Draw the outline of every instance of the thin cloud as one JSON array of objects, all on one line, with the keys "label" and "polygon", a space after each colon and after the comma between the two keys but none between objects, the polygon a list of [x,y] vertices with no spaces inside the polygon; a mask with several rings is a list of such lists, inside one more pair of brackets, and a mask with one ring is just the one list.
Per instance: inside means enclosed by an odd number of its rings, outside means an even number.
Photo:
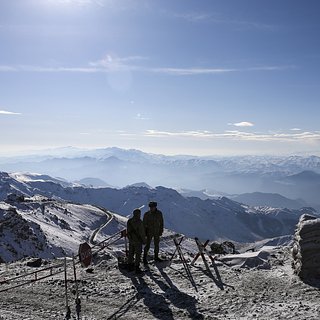
[{"label": "thin cloud", "polygon": [[245,69],[241,69],[239,70],[246,71],[278,71],[292,69],[297,69],[297,66],[293,65],[285,65],[281,66],[265,66],[253,67]]},{"label": "thin cloud", "polygon": [[48,0],[52,3],[50,4],[61,5],[73,5],[82,6],[95,5],[99,6],[104,7],[106,2],[105,0]]},{"label": "thin cloud", "polygon": [[301,131],[303,129],[297,128],[293,128],[289,130],[293,131]]},{"label": "thin cloud", "polygon": [[213,14],[209,14],[204,12],[190,12],[186,13],[177,13],[173,14],[167,13],[174,18],[182,19],[192,23],[202,22],[218,24],[222,24],[234,26],[238,28],[253,29],[258,29],[268,31],[274,31],[279,29],[279,26],[252,21],[244,20],[231,19],[227,17],[221,16],[223,15],[217,13]]},{"label": "thin cloud", "polygon": [[68,72],[73,73],[91,73],[104,72],[101,69],[92,67],[52,67],[32,66],[19,66],[16,70],[28,72],[50,73]]},{"label": "thin cloud", "polygon": [[173,14],[172,16],[176,18],[178,18],[186,20],[190,22],[208,21],[209,21],[212,19],[212,15],[211,14],[203,13],[191,12],[189,13]]},{"label": "thin cloud", "polygon": [[92,62],[89,63],[89,65],[96,66],[101,66],[106,67],[113,64],[117,64],[116,65],[125,63],[126,62],[139,61],[144,60],[148,60],[148,58],[143,56],[137,56],[119,57],[111,55],[110,56],[109,54],[105,56],[105,58]]},{"label": "thin cloud", "polygon": [[101,132],[101,133],[110,135],[115,133],[117,135],[121,137],[135,138],[139,137],[139,134],[137,133],[130,132],[123,130],[117,130],[114,132]]},{"label": "thin cloud", "polygon": [[18,71],[15,67],[3,65],[0,65],[0,72],[13,72]]},{"label": "thin cloud", "polygon": [[150,68],[139,66],[132,66],[118,63],[106,66],[98,66],[91,63],[91,66],[79,67],[54,67],[32,66],[0,66],[0,72],[25,72],[48,73],[105,73],[124,70],[130,71],[154,73],[176,76],[210,75],[237,72],[264,71],[279,71],[293,68],[293,66],[274,66],[237,69],[238,68],[192,68],[194,67],[186,68],[174,68],[166,67],[156,68],[152,67]]},{"label": "thin cloud", "polygon": [[184,68],[169,68],[165,67],[157,68],[139,68],[135,70],[150,72],[170,75],[177,76],[205,75],[220,74],[226,73],[245,72],[256,72],[261,71],[266,72],[275,71],[279,71],[296,68],[296,66],[290,65],[284,66],[262,66],[258,67],[240,68],[196,68],[192,67]]},{"label": "thin cloud", "polygon": [[161,137],[166,137],[170,136],[177,137],[206,137],[204,138],[212,137],[214,134],[209,131],[193,131],[173,132],[164,131],[152,130],[147,130],[145,133],[146,136]]},{"label": "thin cloud", "polygon": [[164,138],[167,137],[190,138],[211,139],[227,139],[248,141],[273,142],[295,142],[299,141],[304,142],[309,142],[320,141],[320,131],[309,132],[291,133],[252,133],[234,130],[229,130],[222,133],[215,133],[211,131],[185,131],[175,132],[165,131],[151,130],[147,130],[144,134],[145,136],[150,137]]},{"label": "thin cloud", "polygon": [[241,122],[235,123],[230,123],[228,124],[234,126],[239,127],[252,127],[255,125],[251,122],[245,121]]},{"label": "thin cloud", "polygon": [[187,75],[197,75],[216,74],[227,73],[239,71],[240,70],[228,68],[151,68],[145,70],[148,71],[155,73],[160,73],[170,75],[182,76]]},{"label": "thin cloud", "polygon": [[21,115],[21,113],[14,112],[2,110],[0,110],[0,116],[1,114],[4,115]]},{"label": "thin cloud", "polygon": [[141,61],[149,60],[149,58],[142,56],[135,56],[119,57],[111,55],[106,55],[104,58],[96,61],[90,62],[85,66],[61,66],[57,67],[29,65],[0,65],[0,72],[27,72],[50,73],[105,73],[121,71],[141,72],[148,73],[162,74],[176,76],[185,76],[208,75],[242,72],[265,72],[280,71],[288,69],[297,68],[292,65],[284,65],[258,66],[243,68],[232,68],[218,67],[214,68],[210,67],[175,67],[148,67],[141,65]]},{"label": "thin cloud", "polygon": [[134,119],[139,120],[149,120],[151,119],[147,117],[142,115],[143,114],[139,113],[134,117]]},{"label": "thin cloud", "polygon": [[87,67],[48,67],[40,66],[28,65],[8,66],[4,65],[0,65],[0,72],[25,72],[46,73],[52,73],[67,72],[86,73],[90,73],[103,72],[103,70],[97,69],[99,68]]}]

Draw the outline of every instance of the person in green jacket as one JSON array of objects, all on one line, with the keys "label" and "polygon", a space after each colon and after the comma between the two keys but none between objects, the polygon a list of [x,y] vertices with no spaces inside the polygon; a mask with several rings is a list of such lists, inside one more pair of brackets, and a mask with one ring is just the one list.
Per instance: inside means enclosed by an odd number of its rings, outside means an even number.
[{"label": "person in green jacket", "polygon": [[147,238],[146,244],[144,248],[144,253],[143,260],[144,264],[148,264],[147,258],[151,242],[154,238],[154,261],[163,261],[159,257],[159,248],[160,238],[163,233],[163,216],[161,211],[157,209],[157,202],[151,201],[149,205],[150,210],[144,214],[143,221]]},{"label": "person in green jacket", "polygon": [[146,238],[145,231],[143,223],[141,219],[141,210],[136,208],[133,212],[133,217],[128,220],[127,225],[127,233],[129,241],[128,269],[131,271],[135,270],[136,275],[142,272],[140,268],[140,264],[142,251],[142,245],[146,243]]}]

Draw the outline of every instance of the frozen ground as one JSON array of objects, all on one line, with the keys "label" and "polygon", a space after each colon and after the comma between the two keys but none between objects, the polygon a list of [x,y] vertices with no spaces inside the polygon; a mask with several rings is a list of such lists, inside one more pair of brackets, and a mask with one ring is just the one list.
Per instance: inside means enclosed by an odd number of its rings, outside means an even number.
[{"label": "frozen ground", "polygon": [[[93,272],[89,273],[84,269],[78,266],[77,271],[82,308],[81,319],[240,319],[319,319],[320,315],[319,301],[320,297],[319,287],[315,281],[312,285],[301,282],[292,272],[290,251],[288,247],[268,247],[269,256],[264,256],[271,268],[242,268],[237,265],[230,267],[218,261],[216,265],[210,267],[211,275],[205,271],[204,265],[200,262],[191,268],[196,287],[193,286],[187,277],[182,265],[177,257],[170,266],[167,262],[156,264],[151,263],[142,276],[137,277],[133,273],[118,268],[118,264],[113,251],[105,252],[100,260],[93,267]],[[63,272],[61,274],[26,286],[1,293],[0,304],[0,320],[25,319],[64,319],[65,311],[65,302]],[[19,274],[31,269],[26,266],[24,261],[10,264],[7,268],[2,264],[0,270],[1,278]],[[68,268],[69,302],[75,320],[75,288],[72,269]],[[48,264],[58,264],[58,260],[51,260]],[[245,254],[243,261],[251,255]]]}]

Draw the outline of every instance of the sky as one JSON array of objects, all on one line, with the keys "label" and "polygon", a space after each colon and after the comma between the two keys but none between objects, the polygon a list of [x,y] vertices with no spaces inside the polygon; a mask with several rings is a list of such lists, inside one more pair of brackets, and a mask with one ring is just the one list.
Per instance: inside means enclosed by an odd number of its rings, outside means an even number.
[{"label": "sky", "polygon": [[320,18],[320,2],[316,0],[270,0],[266,1],[248,0],[27,0],[0,0],[0,153],[7,155],[24,151],[69,146],[85,148],[117,147],[139,149],[146,152],[169,154],[210,155],[317,154],[320,146]]}]

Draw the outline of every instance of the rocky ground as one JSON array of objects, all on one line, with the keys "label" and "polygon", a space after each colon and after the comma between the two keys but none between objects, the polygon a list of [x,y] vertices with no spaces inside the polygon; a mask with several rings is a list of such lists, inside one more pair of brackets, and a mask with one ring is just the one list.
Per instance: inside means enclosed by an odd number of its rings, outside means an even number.
[{"label": "rocky ground", "polygon": [[[166,262],[156,264],[152,262],[141,277],[118,267],[118,260],[110,254],[104,254],[103,260],[96,262],[91,273],[77,265],[77,273],[79,284],[79,293],[82,303],[81,319],[227,319],[320,319],[320,287],[319,282],[304,283],[292,272],[290,248],[286,247],[275,247],[268,259],[270,269],[231,267],[218,261],[215,266],[210,265],[211,275],[206,270],[201,262],[190,268],[195,284],[193,286],[177,256],[171,265]],[[65,300],[64,273],[31,284],[0,293],[0,320],[25,319],[65,319]],[[27,267],[25,260],[6,265],[0,265],[0,275],[1,279],[36,269]],[[68,268],[68,292],[72,315],[72,319],[76,319],[75,306],[75,287],[72,268]],[[0,291],[7,287],[11,284],[1,284]],[[62,262],[49,260],[49,265]]]},{"label": "rocky ground", "polygon": [[[80,319],[94,320],[107,319],[180,319],[320,319],[320,282],[315,281],[303,282],[293,273],[291,251],[292,235],[252,243],[236,244],[237,249],[243,253],[217,256],[214,264],[210,264],[210,273],[200,259],[191,268],[192,279],[188,278],[187,274],[178,256],[171,262],[151,263],[140,277],[119,266],[118,259],[124,255],[125,244],[123,239],[104,248],[91,266],[86,269],[77,264],[76,269],[80,299],[82,307]],[[3,258],[16,260],[28,256],[41,257],[45,260],[40,268],[26,266],[29,258],[5,264],[0,262],[0,320],[24,319],[29,320],[65,319],[66,311],[66,304],[63,260],[59,254],[52,256],[53,248],[63,248],[68,257],[76,253],[81,242],[88,241],[96,251],[109,235],[115,235],[125,228],[126,218],[93,206],[81,205],[55,201],[45,202],[45,210],[41,210],[42,202],[34,200],[27,203],[18,204],[12,209],[8,204],[2,203],[0,207],[3,216],[2,235],[0,246]],[[77,319],[75,306],[76,290],[72,262],[69,258],[67,271],[68,303],[71,309],[71,319]],[[161,242],[162,253],[168,257],[175,249],[173,238],[180,235],[166,229]],[[189,263],[198,251],[194,239],[184,238],[181,247]],[[36,277],[49,276],[44,279],[30,282],[35,276],[27,273],[53,266],[54,275],[50,275],[49,271],[38,273]],[[33,241],[17,241],[21,229],[27,225]],[[15,248],[16,256],[8,256],[8,247]],[[36,250],[33,245],[43,243],[43,249]]]}]

